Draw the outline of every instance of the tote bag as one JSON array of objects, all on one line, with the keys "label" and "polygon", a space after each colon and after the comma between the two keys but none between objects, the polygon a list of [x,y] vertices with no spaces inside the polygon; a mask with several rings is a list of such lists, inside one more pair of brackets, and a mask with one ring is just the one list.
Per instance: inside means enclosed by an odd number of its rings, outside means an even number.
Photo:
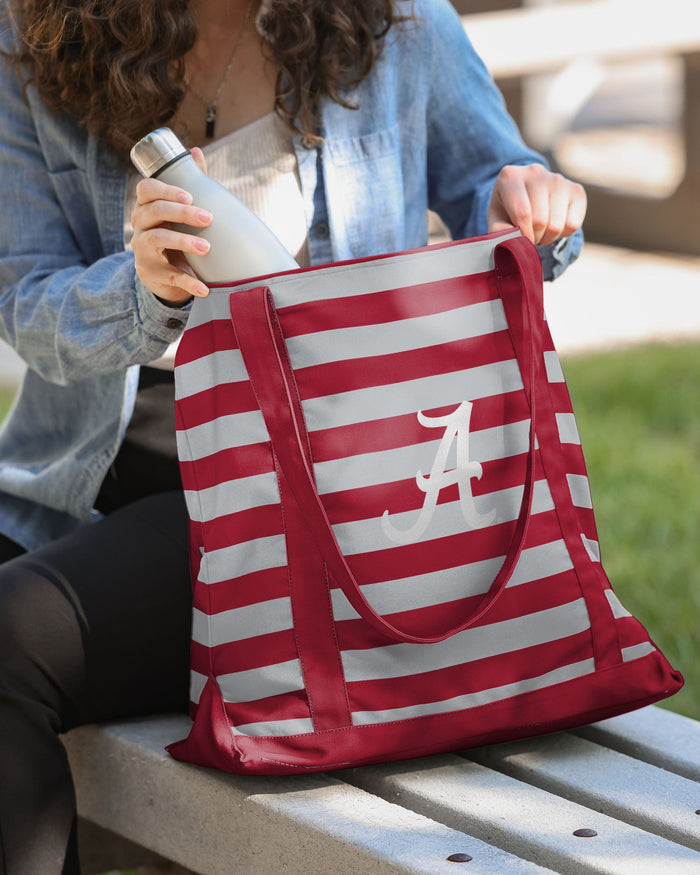
[{"label": "tote bag", "polygon": [[279,774],[340,768],[500,742],[588,723],[654,702],[677,691],[684,682],[615,595],[602,568],[585,464],[567,388],[544,318],[541,265],[535,247],[515,230],[418,250],[297,271],[213,288],[208,298],[196,301],[181,342],[175,370],[178,450],[190,521],[194,599],[191,668],[191,733],[168,748],[174,758],[235,773]]}]

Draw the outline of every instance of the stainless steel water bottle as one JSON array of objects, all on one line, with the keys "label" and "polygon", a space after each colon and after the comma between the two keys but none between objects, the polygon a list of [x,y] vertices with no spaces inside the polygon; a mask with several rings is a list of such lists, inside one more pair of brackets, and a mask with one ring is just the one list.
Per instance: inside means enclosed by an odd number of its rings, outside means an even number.
[{"label": "stainless steel water bottle", "polygon": [[209,241],[211,250],[203,255],[183,253],[198,277],[205,282],[228,282],[297,268],[298,264],[274,234],[252,211],[227,189],[200,170],[189,151],[169,128],[163,127],[150,133],[134,145],[131,151],[131,160],[143,177],[156,177],[169,184],[180,187],[192,195],[194,205],[212,212],[213,218],[209,227],[201,229],[186,225],[172,225],[176,230],[199,236]]}]

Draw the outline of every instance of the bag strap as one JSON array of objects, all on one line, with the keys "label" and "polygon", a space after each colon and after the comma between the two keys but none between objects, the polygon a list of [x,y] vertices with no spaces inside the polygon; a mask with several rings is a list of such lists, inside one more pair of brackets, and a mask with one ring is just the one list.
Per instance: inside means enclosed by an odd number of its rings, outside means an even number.
[{"label": "bag strap", "polygon": [[535,382],[541,354],[541,345],[536,343],[538,318],[533,315],[542,311],[542,278],[540,262],[535,247],[520,236],[498,244],[494,253],[498,285],[516,351],[526,394],[530,402],[531,422],[525,484],[517,521],[505,559],[488,592],[476,609],[439,634],[421,636],[402,630],[374,611],[364,595],[339,547],[315,484],[301,405],[292,368],[269,288],[257,287],[233,292],[229,298],[229,307],[238,344],[280,467],[331,575],[357,613],[378,632],[392,641],[427,644],[442,641],[477,623],[501,594],[512,574],[521,553],[530,515],[534,485],[536,438],[535,415]]}]

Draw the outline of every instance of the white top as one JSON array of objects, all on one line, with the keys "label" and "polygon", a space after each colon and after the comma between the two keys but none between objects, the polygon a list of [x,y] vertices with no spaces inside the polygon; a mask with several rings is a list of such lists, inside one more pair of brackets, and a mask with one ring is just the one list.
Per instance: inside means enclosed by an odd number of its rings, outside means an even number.
[{"label": "white top", "polygon": [[[203,148],[209,175],[229,190],[251,209],[275,234],[300,266],[309,266],[308,235],[301,185],[291,131],[275,113],[271,112]],[[136,185],[142,177],[134,170],[129,173],[126,197],[124,239],[126,249],[130,247],[133,232],[130,219],[136,200]],[[149,365],[165,369],[173,369],[175,352],[177,343],[170,345],[162,357]]]}]

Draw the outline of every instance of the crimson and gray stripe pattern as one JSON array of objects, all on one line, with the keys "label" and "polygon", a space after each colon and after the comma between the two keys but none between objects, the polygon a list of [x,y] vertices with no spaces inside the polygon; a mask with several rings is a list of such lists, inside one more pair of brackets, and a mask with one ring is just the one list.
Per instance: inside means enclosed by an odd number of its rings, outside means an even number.
[{"label": "crimson and gray stripe pattern", "polygon": [[[232,325],[229,296],[260,286],[269,288],[294,379],[305,428],[302,438],[324,511],[347,564],[371,610],[413,633],[444,628],[482,605],[506,557],[521,508],[530,445],[531,405],[494,267],[495,246],[518,237],[515,231],[476,240],[213,288],[209,298],[196,301],[175,362],[178,445],[191,525],[194,585],[191,699],[193,715],[204,722],[199,700],[208,684],[222,707],[234,744],[245,738],[313,737],[319,730],[363,728],[454,714],[468,727],[470,712],[500,703],[499,711],[541,691],[568,693],[571,681],[648,658],[663,660],[641,625],[617,601],[603,572],[584,459],[563,373],[544,321],[538,330],[544,339],[536,353],[538,406],[531,509],[522,547],[506,587],[474,625],[431,645],[388,639],[361,616],[326,570],[301,522],[289,523],[297,508],[282,472]],[[300,605],[298,568],[316,569],[318,599],[327,601],[327,620],[318,620],[319,653],[334,664],[327,683],[336,686],[332,711],[323,711],[313,632],[300,638],[294,623],[313,607]]]}]

